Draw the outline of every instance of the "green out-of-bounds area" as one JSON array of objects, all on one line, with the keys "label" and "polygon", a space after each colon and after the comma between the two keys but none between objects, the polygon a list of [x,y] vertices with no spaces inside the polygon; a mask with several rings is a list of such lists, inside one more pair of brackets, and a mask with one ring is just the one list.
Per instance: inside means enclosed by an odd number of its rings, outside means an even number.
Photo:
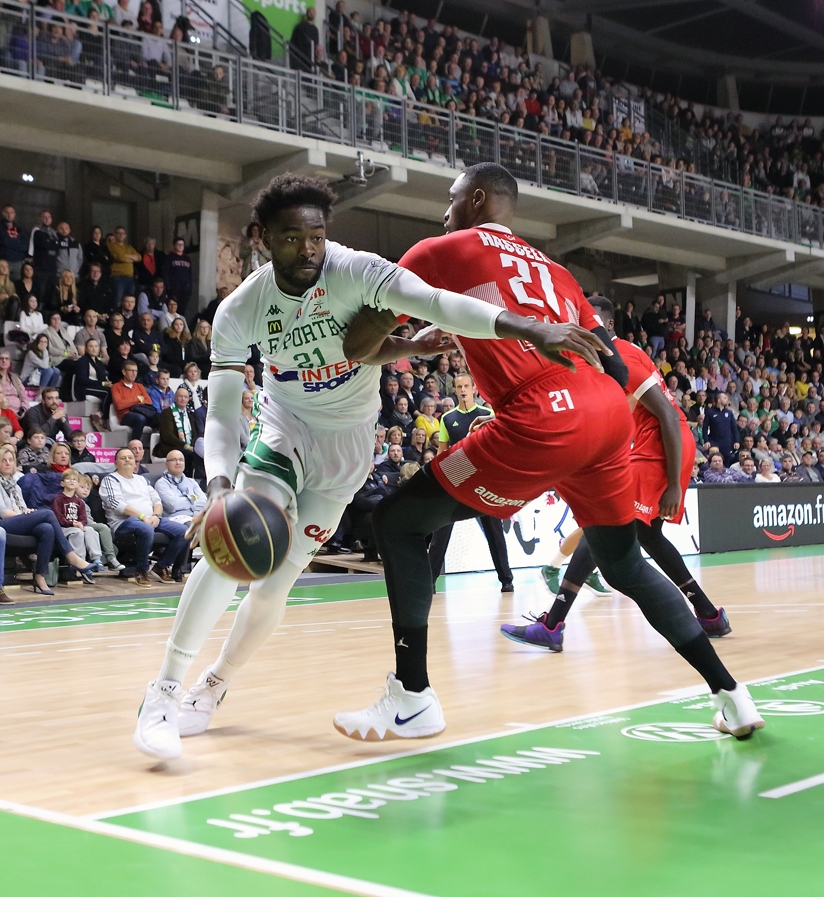
[{"label": "green out-of-bounds area", "polygon": [[717,733],[710,724],[713,712],[708,695],[690,697],[529,729],[502,736],[270,784],[109,818],[118,825],[438,897],[601,897],[605,895],[688,897],[744,892],[750,895],[823,894],[822,823],[824,816],[824,670],[811,670],[759,683],[750,688],[768,726],[745,742]]}]

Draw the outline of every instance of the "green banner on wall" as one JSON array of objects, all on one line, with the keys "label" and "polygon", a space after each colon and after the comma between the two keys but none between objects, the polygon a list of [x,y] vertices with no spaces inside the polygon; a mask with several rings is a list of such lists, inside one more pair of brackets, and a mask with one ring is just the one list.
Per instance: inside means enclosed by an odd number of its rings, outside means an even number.
[{"label": "green banner on wall", "polygon": [[[271,27],[280,33],[286,40],[290,39],[294,28],[303,18],[310,7],[317,8],[316,0],[243,0],[244,4],[250,12],[260,12],[265,16]],[[318,14],[315,23],[321,29],[323,19],[322,10],[317,10]]]}]

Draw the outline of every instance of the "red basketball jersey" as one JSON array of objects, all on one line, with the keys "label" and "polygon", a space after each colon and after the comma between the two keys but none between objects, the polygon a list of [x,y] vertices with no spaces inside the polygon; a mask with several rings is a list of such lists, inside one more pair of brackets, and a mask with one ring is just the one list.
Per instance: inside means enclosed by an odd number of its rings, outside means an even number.
[{"label": "red basketball jersey", "polygon": [[[501,225],[487,224],[419,242],[404,255],[399,264],[415,273],[433,286],[470,295],[519,315],[550,323],[576,323],[591,331],[601,324],[573,276],[564,268]],[[539,354],[530,342],[509,340],[477,340],[460,337],[460,345],[482,395],[497,410],[501,409],[503,399],[518,387],[545,373],[560,371],[561,367]],[[582,357],[566,352],[578,366],[586,364]]]},{"label": "red basketball jersey", "polygon": [[[617,338],[612,341],[629,369],[629,377],[625,390],[627,395],[638,400],[649,388],[657,388],[661,390],[679,414],[682,424],[686,424],[686,417],[667,388],[660,372],[650,357],[637,346],[623,339]],[[633,456],[661,459],[665,458],[659,419],[638,401],[632,414],[636,432],[632,452]]]}]

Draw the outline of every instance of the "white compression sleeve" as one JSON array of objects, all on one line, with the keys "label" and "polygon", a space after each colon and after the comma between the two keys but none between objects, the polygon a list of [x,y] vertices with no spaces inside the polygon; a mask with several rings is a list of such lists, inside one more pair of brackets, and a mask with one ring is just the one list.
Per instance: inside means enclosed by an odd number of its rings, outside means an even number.
[{"label": "white compression sleeve", "polygon": [[411,271],[400,268],[384,289],[381,299],[382,305],[397,313],[403,313],[432,322],[448,332],[474,339],[498,339],[495,329],[496,320],[505,309],[472,297],[432,287]]},{"label": "white compression sleeve", "polygon": [[204,458],[207,483],[217,476],[222,476],[233,482],[240,453],[240,402],[244,381],[244,374],[233,369],[213,367],[208,378],[209,391],[205,435],[205,445]]}]

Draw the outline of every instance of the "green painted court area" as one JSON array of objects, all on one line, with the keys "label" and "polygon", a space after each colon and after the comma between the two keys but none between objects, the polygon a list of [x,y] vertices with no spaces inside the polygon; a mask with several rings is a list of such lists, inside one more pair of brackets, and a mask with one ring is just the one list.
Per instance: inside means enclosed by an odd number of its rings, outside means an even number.
[{"label": "green painted court area", "polygon": [[[11,607],[0,611],[0,632],[27,631],[139,619],[155,619],[174,616],[179,602],[179,595],[129,600],[112,600],[90,603]],[[383,580],[372,582],[296,587],[291,592],[288,601],[290,605],[321,604],[386,596],[386,588]],[[240,591],[226,610],[234,611],[245,593]]]},{"label": "green painted court area", "polygon": [[116,825],[233,852],[260,861],[277,861],[436,897],[482,897],[564,895],[713,895],[742,890],[751,895],[824,893],[824,861],[821,854],[821,821],[824,816],[824,668],[758,683],[750,688],[769,727],[743,743],[712,730],[708,695],[689,697],[529,729],[513,730],[512,734],[439,749],[433,746],[408,756],[339,769],[109,818]]}]

